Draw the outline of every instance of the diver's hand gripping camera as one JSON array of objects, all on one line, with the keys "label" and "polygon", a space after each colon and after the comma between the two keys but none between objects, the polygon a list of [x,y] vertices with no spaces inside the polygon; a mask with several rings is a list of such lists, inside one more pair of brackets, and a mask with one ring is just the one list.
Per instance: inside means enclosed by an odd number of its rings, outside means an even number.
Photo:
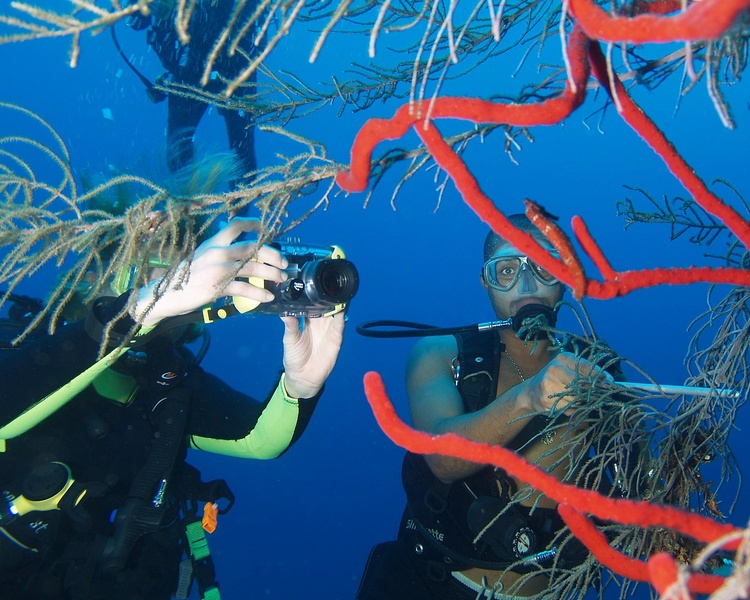
[{"label": "diver's hand gripping camera", "polygon": [[357,291],[359,282],[358,272],[352,262],[346,259],[343,250],[337,246],[323,246],[300,243],[294,239],[271,244],[285,256],[289,264],[285,271],[289,277],[286,282],[278,283],[257,278],[244,279],[259,287],[263,287],[274,294],[274,300],[262,303],[242,297],[233,297],[232,302],[240,313],[250,312],[286,316],[314,317],[331,315],[344,310]]}]

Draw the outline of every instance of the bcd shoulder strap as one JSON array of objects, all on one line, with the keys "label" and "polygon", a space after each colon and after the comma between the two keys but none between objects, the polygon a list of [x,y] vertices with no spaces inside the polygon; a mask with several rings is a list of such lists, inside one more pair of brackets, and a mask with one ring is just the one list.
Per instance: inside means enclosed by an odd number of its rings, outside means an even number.
[{"label": "bcd shoulder strap", "polygon": [[496,378],[499,368],[501,353],[504,347],[495,331],[483,331],[455,335],[458,347],[457,366],[458,371],[456,381],[457,388],[462,397],[467,412],[475,412],[485,407],[495,399]]},{"label": "bcd shoulder strap", "polygon": [[183,388],[176,388],[169,391],[159,404],[158,425],[147,460],[132,483],[125,504],[117,511],[115,519],[115,533],[107,542],[104,549],[102,567],[105,572],[116,572],[122,570],[132,549],[139,538],[160,528],[166,507],[166,495],[167,486],[171,485],[175,463],[181,448],[188,417],[190,392]]},{"label": "bcd shoulder strap", "polygon": [[[499,371],[501,356],[505,347],[495,331],[481,331],[455,335],[458,347],[458,374],[456,380],[457,388],[462,397],[467,412],[475,412],[487,406],[494,400],[497,386],[496,377]],[[531,419],[515,438],[507,444],[507,448],[517,451],[543,430],[548,423],[545,417],[538,415]]]}]

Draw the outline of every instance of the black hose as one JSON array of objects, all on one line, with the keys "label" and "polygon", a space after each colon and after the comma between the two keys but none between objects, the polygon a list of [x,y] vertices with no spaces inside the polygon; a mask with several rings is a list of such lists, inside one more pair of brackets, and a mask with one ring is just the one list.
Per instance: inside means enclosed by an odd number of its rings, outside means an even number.
[{"label": "black hose", "polygon": [[[546,306],[539,304],[529,304],[523,306],[512,318],[463,326],[442,328],[410,321],[392,320],[379,320],[362,323],[356,327],[357,333],[366,337],[383,338],[423,337],[511,328],[517,332],[521,330],[526,319],[542,317],[545,325],[549,327],[554,327],[556,320],[556,311]],[[402,329],[380,329],[386,327]]]},{"label": "black hose", "polygon": [[[511,320],[482,323],[456,327],[440,327],[407,321],[395,320],[379,320],[362,323],[356,327],[357,333],[366,337],[384,338],[423,337],[430,336],[447,335],[491,329],[512,327]],[[403,329],[379,329],[385,327],[398,328]]]},{"label": "black hose", "polygon": [[152,102],[156,103],[160,102],[166,98],[166,94],[160,90],[158,90],[152,82],[147,78],[132,64],[123,51],[116,36],[114,24],[110,28],[112,39],[116,49],[126,64],[141,81],[146,89],[146,94]]}]

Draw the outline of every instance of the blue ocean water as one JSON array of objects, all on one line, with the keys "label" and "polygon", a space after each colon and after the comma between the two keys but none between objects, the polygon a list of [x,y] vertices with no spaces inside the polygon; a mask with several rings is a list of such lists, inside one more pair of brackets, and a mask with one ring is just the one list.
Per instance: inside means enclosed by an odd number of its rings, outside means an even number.
[{"label": "blue ocean water", "polygon": [[[370,369],[380,372],[400,413],[407,417],[402,368],[412,342],[405,340],[372,340],[356,335],[355,324],[381,318],[414,320],[447,327],[491,319],[492,311],[479,283],[482,241],[487,229],[448,182],[438,204],[438,188],[445,176],[432,170],[412,178],[391,202],[396,175],[386,177],[365,207],[363,194],[332,193],[327,210],[319,210],[293,233],[305,241],[341,245],[359,270],[362,285],[349,311],[349,324],[341,357],[306,434],[279,460],[260,462],[194,453],[189,459],[207,476],[226,478],[238,499],[209,541],[226,598],[347,600],[353,597],[371,546],[394,537],[405,501],[400,484],[401,451],[376,426],[363,392],[362,377]],[[687,194],[650,148],[620,120],[611,105],[602,119],[596,112],[604,106],[603,94],[590,93],[587,102],[561,125],[531,129],[533,143],[523,142],[513,163],[505,153],[499,132],[470,147],[466,156],[483,189],[505,213],[523,212],[523,198],[533,199],[559,218],[567,232],[572,215],[581,215],[616,269],[718,264],[704,255],[725,252],[725,238],[708,248],[689,243],[686,236],[670,243],[667,227],[638,225],[626,230],[615,204],[627,197],[646,203],[626,186],[642,188],[657,199]],[[69,38],[0,45],[0,61],[4,71],[0,101],[24,106],[50,123],[66,143],[74,171],[107,174],[125,172],[163,178],[166,104],[150,104],[141,85],[116,52],[108,32],[83,36],[78,67],[69,68]],[[681,384],[687,375],[684,363],[692,320],[706,308],[706,284],[642,290],[612,301],[585,301],[595,332],[659,382]],[[725,179],[750,199],[747,165],[749,88],[746,81],[723,89],[738,127],[732,132],[722,126],[703,83],[681,99],[678,74],[651,91],[639,88],[633,93],[703,180]],[[280,370],[282,323],[273,316],[249,316],[212,328],[212,345],[203,367],[256,397],[264,397]],[[268,68],[296,72],[313,85],[332,82],[352,61],[367,62],[366,36],[333,37],[313,66],[307,64],[311,36],[293,34],[267,62]],[[355,133],[369,115],[390,116],[402,102],[391,101],[361,113],[333,106],[284,125],[287,130],[324,143],[331,158],[346,163]],[[517,92],[521,85],[540,79],[533,58],[514,77],[518,56],[483,64],[481,73],[449,86],[450,92],[479,96]],[[155,78],[162,70],[140,34],[117,26],[124,50],[147,77]],[[202,154],[226,150],[224,122],[212,109],[200,125],[196,141]],[[255,143],[260,164],[272,164],[278,152],[300,151],[274,134],[259,132]],[[748,470],[747,415],[740,410],[730,440],[743,472]],[[39,131],[13,112],[1,111],[1,136]],[[730,521],[743,526],[748,520],[748,494],[744,490]],[[577,320],[569,309],[561,315],[561,324],[577,332]],[[40,295],[46,282],[36,280],[19,292]],[[395,146],[416,147],[419,139],[411,132]]]}]

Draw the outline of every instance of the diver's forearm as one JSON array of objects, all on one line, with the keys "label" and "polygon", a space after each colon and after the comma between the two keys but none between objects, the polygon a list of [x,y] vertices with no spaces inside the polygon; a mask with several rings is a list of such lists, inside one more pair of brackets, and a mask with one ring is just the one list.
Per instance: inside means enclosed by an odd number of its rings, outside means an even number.
[{"label": "diver's forearm", "polygon": [[191,436],[190,443],[193,448],[216,453],[245,458],[270,459],[278,457],[298,439],[306,427],[310,417],[320,396],[320,392],[314,398],[302,399],[290,398],[284,387],[284,375],[252,428],[244,438],[227,440],[195,436]]}]

